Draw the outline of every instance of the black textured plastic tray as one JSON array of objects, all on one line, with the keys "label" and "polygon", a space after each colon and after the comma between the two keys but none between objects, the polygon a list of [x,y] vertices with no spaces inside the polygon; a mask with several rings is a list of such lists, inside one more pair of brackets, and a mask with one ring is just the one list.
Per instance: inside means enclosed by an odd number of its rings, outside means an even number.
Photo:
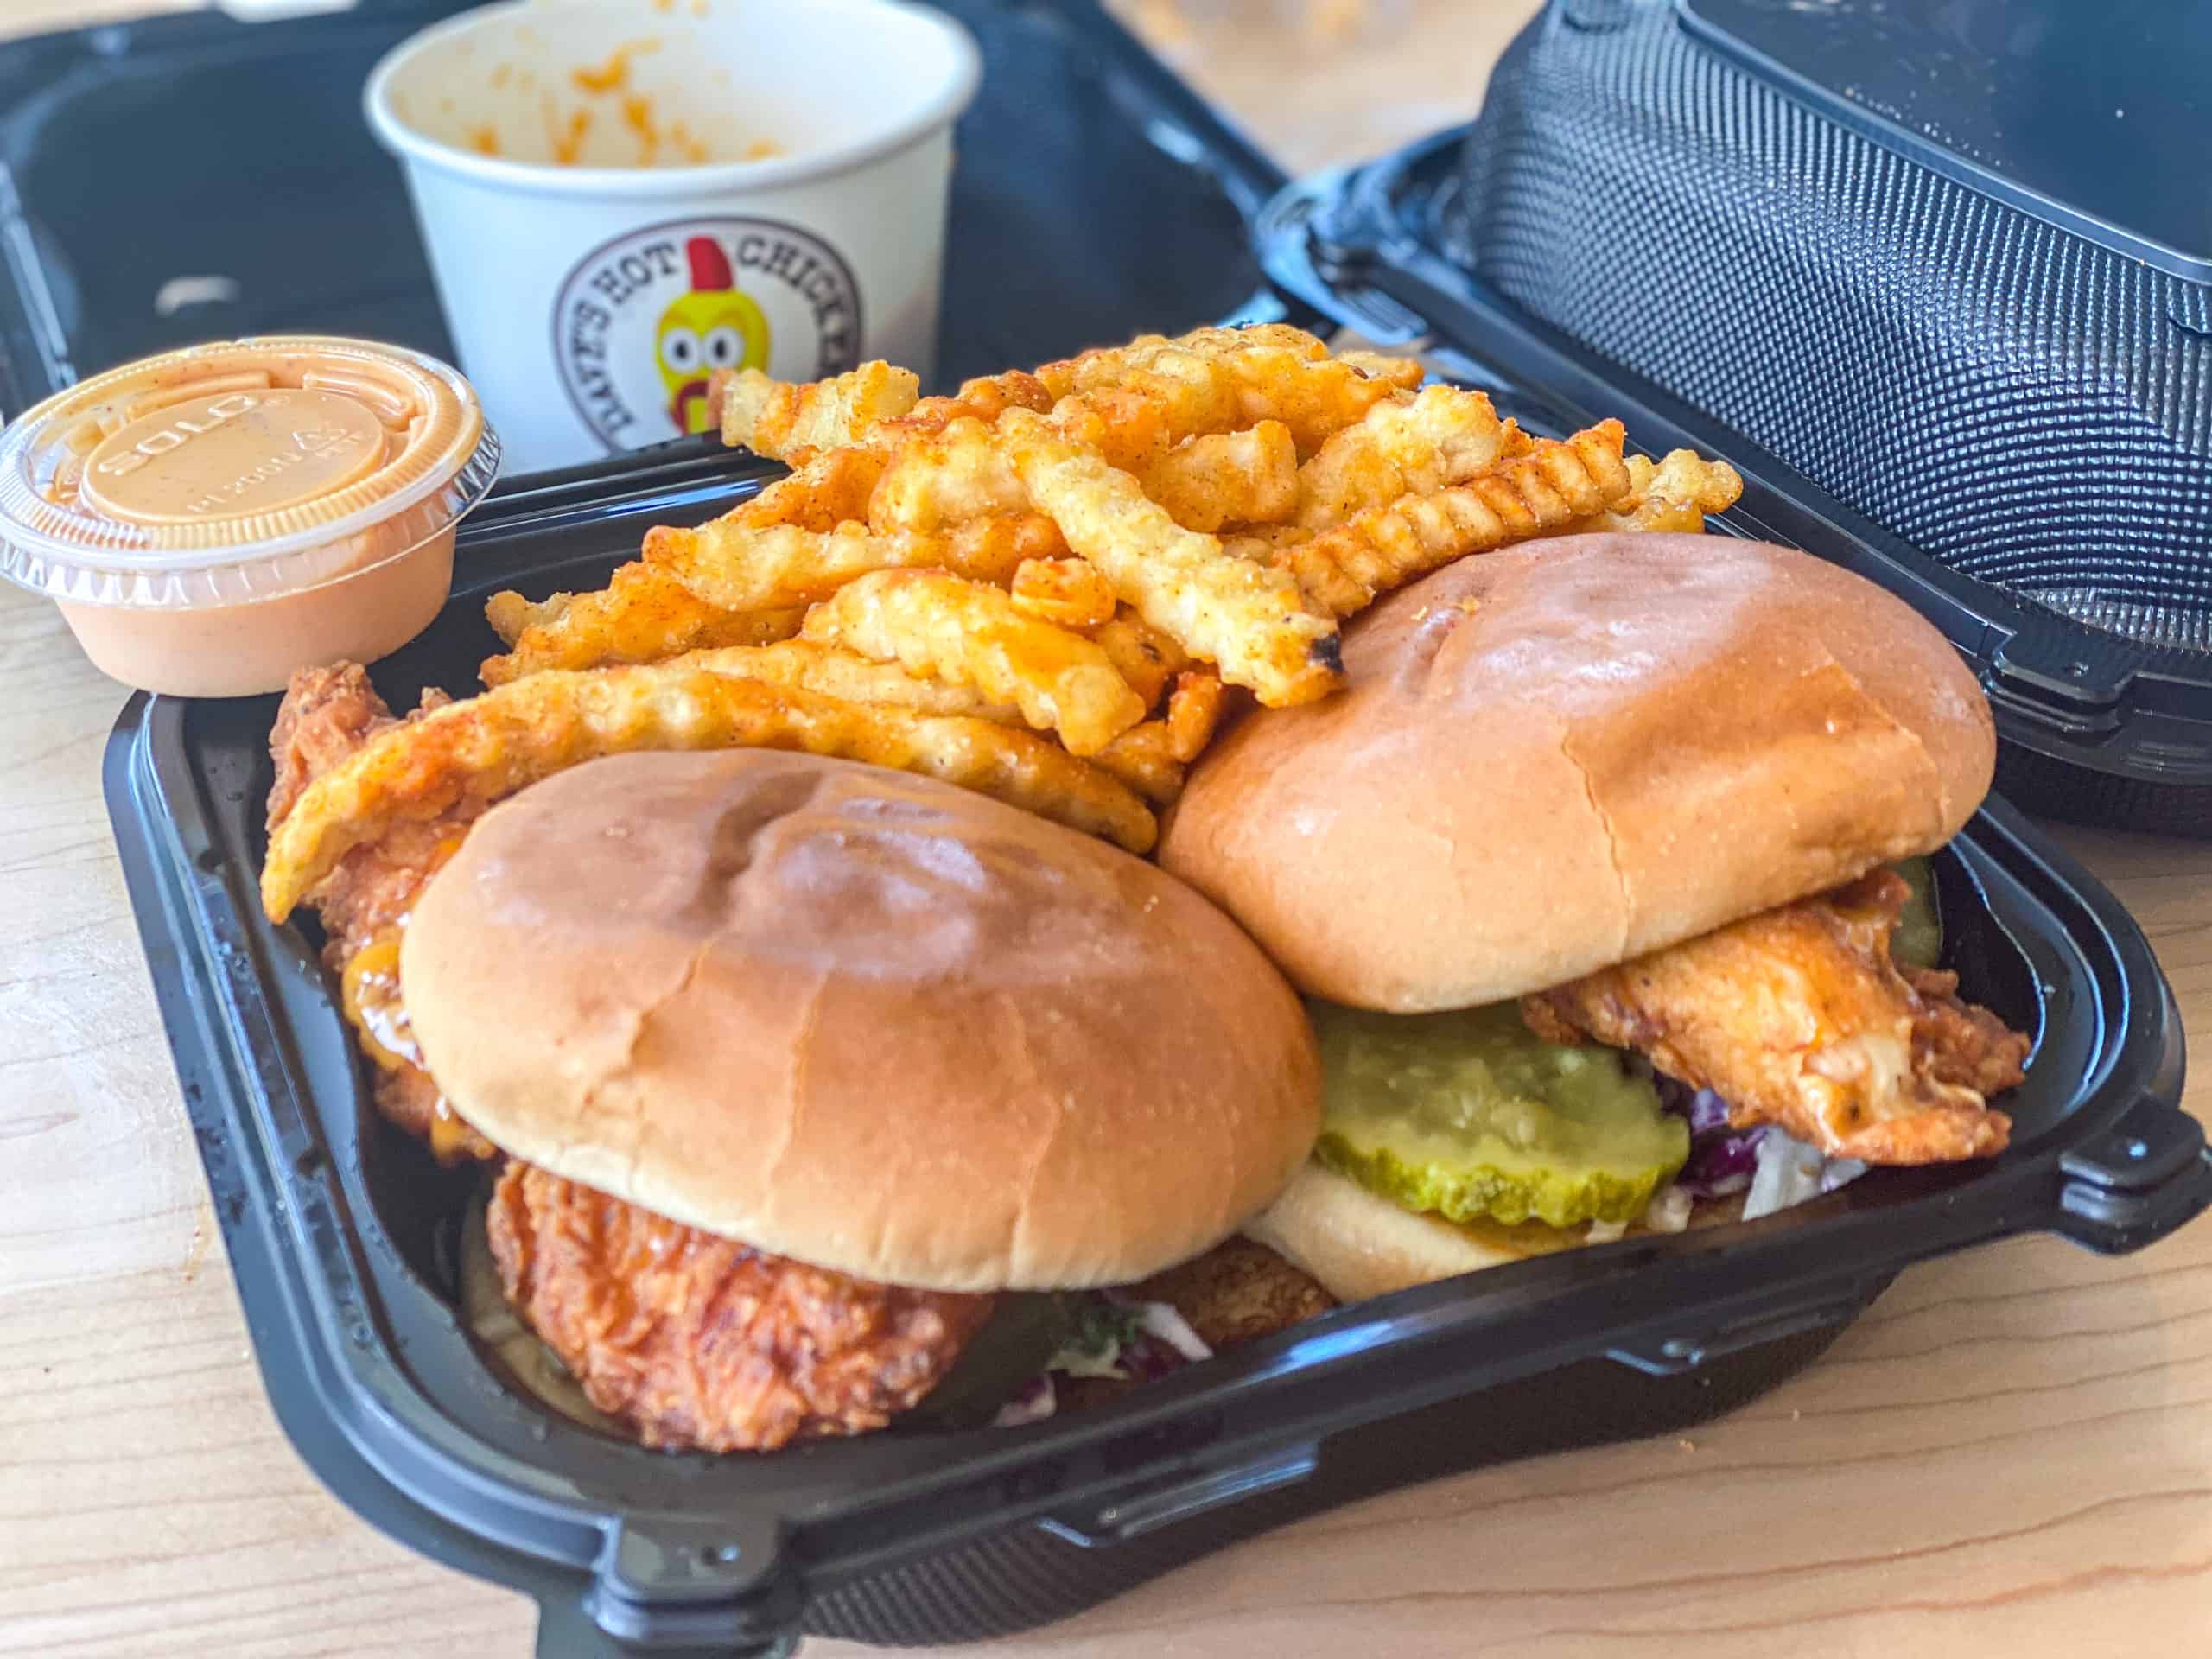
[{"label": "black textured plastic tray", "polygon": [[[1807,1207],[1764,1222],[1570,1252],[1351,1306],[1149,1386],[1115,1405],[1019,1430],[893,1432],[758,1457],[664,1456],[581,1429],[512,1390],[456,1320],[455,1232],[474,1177],[442,1171],[377,1116],[309,925],[270,926],[256,903],[273,698],[196,702],[135,698],[110,745],[106,787],[131,893],[264,1376],[286,1429],[323,1479],[368,1518],[433,1555],[539,1598],[543,1653],[778,1651],[800,1629],[900,1643],[980,1637],[1052,1619],[1253,1530],[1392,1484],[1516,1454],[1673,1428],[1751,1397],[1811,1357],[1904,1267],[2018,1231],[2054,1230],[2104,1251],[2139,1248],[2212,1200],[2202,1130],[2179,1107],[2180,1027],[2151,952],[2118,904],[2005,806],[1993,802],[1939,861],[1948,957],[1969,993],[2038,1038],[2010,1152],[1971,1168],[1879,1173]],[[768,469],[746,457],[689,443],[499,492],[462,529],[462,587],[432,631],[374,672],[396,705],[431,683],[462,690],[494,641],[480,614],[486,591],[512,584],[531,594],[600,581],[651,524],[701,519],[759,486]],[[1540,405],[1514,403],[1524,421],[1549,426]]]},{"label": "black textured plastic tray", "polygon": [[[79,378],[128,359],[210,338],[294,331],[347,333],[454,358],[398,168],[369,134],[360,110],[362,83],[382,53],[463,0],[364,0],[350,13],[248,24],[205,10],[10,42],[0,54],[0,413],[12,414]],[[1242,247],[1247,219],[1281,176],[1089,1],[935,0],[974,33],[985,59],[982,91],[957,129],[938,370],[946,385],[1132,332],[1208,323],[1236,307],[1257,284]]]}]

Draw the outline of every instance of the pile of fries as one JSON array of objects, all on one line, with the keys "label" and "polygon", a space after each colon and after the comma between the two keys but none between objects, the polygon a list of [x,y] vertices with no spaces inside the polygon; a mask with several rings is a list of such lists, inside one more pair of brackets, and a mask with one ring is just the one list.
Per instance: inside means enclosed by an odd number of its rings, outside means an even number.
[{"label": "pile of fries", "polygon": [[272,840],[264,891],[272,915],[289,909],[353,847],[398,821],[476,808],[563,766],[619,750],[766,744],[897,765],[988,791],[1143,853],[1232,695],[1281,708],[1324,697],[1342,683],[1338,625],[1382,595],[1457,558],[1536,537],[1597,529],[1696,529],[1741,493],[1732,469],[1681,450],[1658,462],[1624,454],[1623,427],[1611,420],[1560,441],[1530,437],[1477,391],[1429,385],[1414,360],[1330,349],[1303,330],[1274,325],[1157,337],[964,384],[955,397],[919,397],[917,377],[879,362],[821,383],[787,385],[747,370],[715,386],[725,441],[790,463],[791,475],[698,529],[656,528],[604,589],[533,601],[509,592],[491,600],[486,617],[509,649],[482,664],[486,693],[417,716],[318,783]]}]

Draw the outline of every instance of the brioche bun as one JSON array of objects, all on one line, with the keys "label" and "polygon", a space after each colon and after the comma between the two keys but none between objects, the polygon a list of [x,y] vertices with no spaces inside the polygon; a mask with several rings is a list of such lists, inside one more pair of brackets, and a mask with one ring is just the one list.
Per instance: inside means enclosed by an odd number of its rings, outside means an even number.
[{"label": "brioche bun", "polygon": [[804,1262],[900,1287],[955,1291],[1090,1287],[1136,1280],[1208,1249],[1274,1197],[1307,1155],[1319,1124],[1319,1064],[1304,1012],[1288,985],[1230,919],[1157,868],[1042,819],[947,784],[849,762],[758,750],[617,756],[557,774],[486,813],[417,901],[401,951],[406,1001],[426,1065],[462,1117],[508,1154],[671,1218]]},{"label": "brioche bun", "polygon": [[1719,536],[1623,532],[1561,538],[1463,560],[1388,598],[1344,631],[1348,691],[1319,703],[1248,715],[1199,762],[1163,830],[1160,861],[1237,917],[1301,989],[1344,1004],[1402,1013],[1469,1007],[1542,989],[1847,880],[1877,864],[1932,850],[1953,837],[1987,792],[1995,756],[1992,716],[1973,676],[1941,634],[1903,601],[1860,577],[1798,551]]}]

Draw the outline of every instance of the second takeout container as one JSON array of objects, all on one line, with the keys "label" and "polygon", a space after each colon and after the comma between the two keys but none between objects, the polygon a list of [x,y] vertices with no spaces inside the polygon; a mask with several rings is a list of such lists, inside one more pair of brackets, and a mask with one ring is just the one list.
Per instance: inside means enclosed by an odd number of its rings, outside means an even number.
[{"label": "second takeout container", "polygon": [[[421,1551],[534,1597],[545,1656],[780,1654],[804,1631],[893,1643],[978,1639],[1054,1619],[1256,1531],[1398,1484],[1530,1452],[1678,1429],[1745,1402],[1810,1361],[1905,1268],[2018,1232],[2051,1231],[2106,1252],[2156,1241],[2212,1202],[2202,1131],[2181,1109],[2182,1028],[2150,949],[2112,896],[1998,800],[1938,860],[1948,954],[1967,992],[2038,1039],[2027,1084],[2007,1100],[2016,1144],[1984,1165],[1878,1173],[1781,1217],[1555,1255],[1350,1306],[1141,1389],[1114,1405],[1016,1430],[899,1430],[752,1457],[669,1456],[593,1433],[519,1394],[459,1321],[459,1235],[474,1175],[441,1170],[377,1116],[310,919],[272,928],[257,904],[274,698],[217,703],[137,698],[108,748],[105,787],[135,910],[264,1379],[301,1454],[356,1511]],[[1282,182],[1095,10],[963,5],[1016,110],[1042,86],[1064,136],[1044,189],[977,206],[950,249],[953,308],[981,369],[1229,312],[1270,272],[1285,297],[1243,308],[1318,324],[1325,306],[1387,334],[1394,315],[1374,281],[1337,281],[1314,265],[1306,221],[1326,188],[1285,194],[1248,244],[1244,216]],[[485,594],[512,585],[532,596],[599,583],[653,524],[701,522],[757,489],[777,468],[699,441],[503,485],[461,529],[455,598],[426,634],[374,671],[396,707],[430,683],[464,690],[494,641],[480,616]],[[1541,433],[1618,412],[1641,448],[1679,442],[1680,426],[1635,383],[1579,372],[1522,321],[1484,315],[1478,364],[1456,339],[1429,353],[1436,370],[1489,386],[1501,410]],[[1802,501],[1726,447],[1748,474],[1746,499],[1719,527],[1795,541],[1908,593],[1941,619],[1945,590],[1919,588],[1820,501]],[[1116,279],[1019,302],[995,283],[1039,248]],[[988,82],[971,119],[1007,121]],[[1184,203],[1168,231],[1146,205]]]}]

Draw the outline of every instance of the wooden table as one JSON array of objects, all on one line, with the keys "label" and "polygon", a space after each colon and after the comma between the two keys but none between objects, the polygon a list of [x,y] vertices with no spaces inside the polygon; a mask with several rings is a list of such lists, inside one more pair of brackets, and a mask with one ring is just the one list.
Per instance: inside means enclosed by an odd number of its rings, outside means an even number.
[{"label": "wooden table", "polygon": [[[1196,1565],[1047,1634],[991,1649],[1009,1656],[1516,1656],[2005,1655],[2011,1659],[2206,1651],[2212,1630],[2212,1224],[2137,1257],[2106,1262],[2056,1241],[2018,1242],[1914,1271],[1808,1375],[1696,1435],[1543,1459],[1427,1485],[1327,1516]],[[99,789],[100,748],[122,694],[88,668],[51,607],[0,588],[0,1655],[276,1657],[528,1654],[533,1611],[521,1598],[429,1565],[356,1520],[319,1488],[278,1430],[264,1401],[134,933]],[[1529,2],[1370,0],[1368,8],[1187,3],[1146,24],[1296,164],[1370,151],[1459,113]],[[2212,848],[2069,830],[2061,838],[2115,887],[2145,925],[2176,986],[2199,1052],[2212,1051]],[[86,0],[9,0],[3,27],[83,16]],[[1294,28],[1232,57],[1228,22],[1263,10]],[[1350,26],[1349,65],[1318,75],[1316,39]],[[2200,1072],[2191,1109],[2212,1109],[2212,1086]]]}]

